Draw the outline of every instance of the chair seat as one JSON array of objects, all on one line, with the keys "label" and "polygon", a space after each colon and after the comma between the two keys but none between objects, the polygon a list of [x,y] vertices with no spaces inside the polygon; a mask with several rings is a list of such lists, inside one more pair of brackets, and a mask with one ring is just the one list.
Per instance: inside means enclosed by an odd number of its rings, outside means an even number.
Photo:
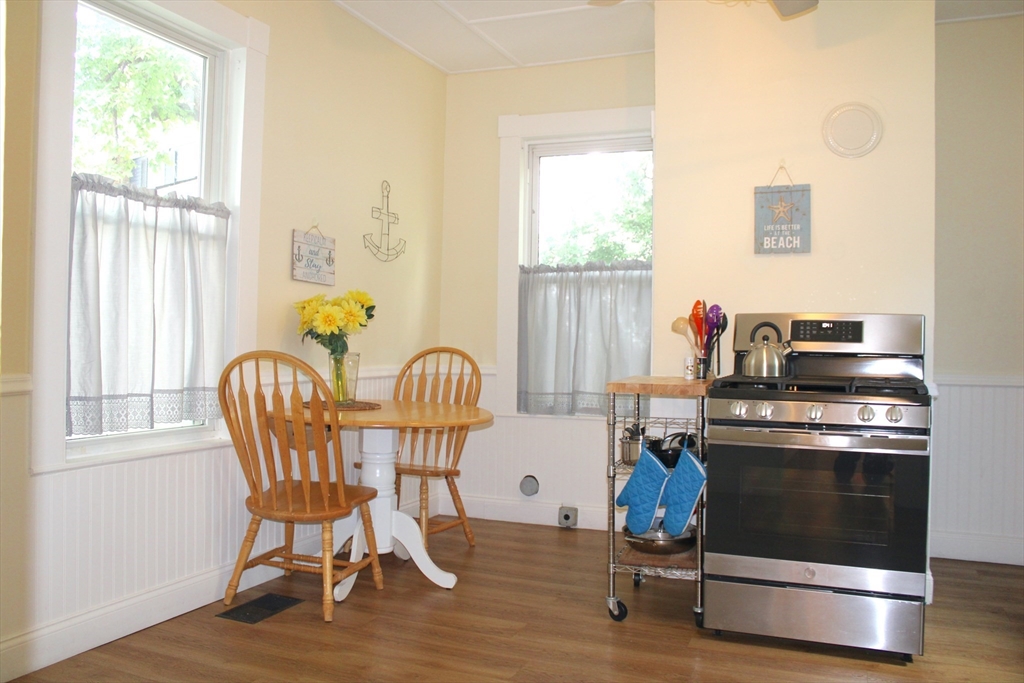
[{"label": "chair seat", "polygon": [[[442,467],[432,467],[405,465],[401,463],[395,463],[396,474],[401,474],[413,476],[428,476],[432,477],[451,476],[460,476],[460,469],[446,469]],[[355,469],[361,469],[361,462],[354,462]]]},{"label": "chair seat", "polygon": [[280,481],[277,486],[277,501],[278,505],[276,509],[270,506],[271,497],[269,488],[262,493],[267,505],[262,506],[256,505],[250,495],[245,501],[247,509],[253,514],[265,519],[277,521],[292,521],[297,523],[318,522],[341,518],[349,515],[360,505],[373,499],[378,495],[375,488],[356,485],[344,485],[347,506],[341,506],[336,496],[337,492],[336,484],[332,482],[329,489],[329,500],[325,502],[321,493],[319,481],[311,481],[310,486],[310,500],[309,511],[306,510],[306,504],[301,482],[296,482],[292,487],[292,505],[288,508],[287,485]]},{"label": "chair seat", "polygon": [[396,473],[399,474],[414,476],[428,476],[435,477],[460,476],[460,470],[456,469],[446,469],[442,467],[429,467],[425,466],[396,464]]}]

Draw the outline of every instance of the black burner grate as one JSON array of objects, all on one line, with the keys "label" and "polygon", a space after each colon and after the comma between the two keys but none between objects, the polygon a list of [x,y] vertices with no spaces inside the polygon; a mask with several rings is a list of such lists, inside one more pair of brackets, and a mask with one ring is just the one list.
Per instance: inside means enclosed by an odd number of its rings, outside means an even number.
[{"label": "black burner grate", "polygon": [[714,380],[712,387],[719,389],[782,391],[800,393],[812,393],[900,395],[928,395],[928,388],[921,379],[906,377],[879,377],[805,376],[801,375],[778,378],[758,378],[741,375],[731,375]]},{"label": "black burner grate", "polygon": [[740,375],[732,375],[714,380],[712,384],[713,388],[744,389],[771,390],[783,390],[786,382],[788,378],[757,378]]},{"label": "black burner grate", "polygon": [[904,395],[927,395],[928,391],[926,384],[921,380],[914,378],[888,377],[867,377],[863,378],[855,378],[853,382],[853,393],[862,394],[874,394],[878,393]]}]

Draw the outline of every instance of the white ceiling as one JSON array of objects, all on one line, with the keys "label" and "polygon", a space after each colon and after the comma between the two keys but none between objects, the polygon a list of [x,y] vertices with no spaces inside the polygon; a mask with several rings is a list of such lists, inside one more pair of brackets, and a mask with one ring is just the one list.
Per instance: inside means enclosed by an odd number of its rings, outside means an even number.
[{"label": "white ceiling", "polygon": [[936,0],[936,19],[938,23],[1024,14],[1024,0]]},{"label": "white ceiling", "polygon": [[[607,7],[607,0],[333,0],[341,7],[395,43],[448,74],[543,65],[649,52],[654,50],[654,0],[625,0]],[[936,0],[936,22],[947,22],[1024,13],[1024,0]],[[749,0],[708,0],[728,4]]]},{"label": "white ceiling", "polygon": [[448,74],[578,61],[654,51],[654,4],[648,0],[626,0],[613,6],[594,6],[583,0],[333,0],[339,5],[389,39]]}]

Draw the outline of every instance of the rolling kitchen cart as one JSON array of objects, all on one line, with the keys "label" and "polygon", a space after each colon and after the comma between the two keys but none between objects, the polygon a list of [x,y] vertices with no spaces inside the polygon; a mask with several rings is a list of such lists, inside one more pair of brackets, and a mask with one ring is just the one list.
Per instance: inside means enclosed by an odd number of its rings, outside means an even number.
[{"label": "rolling kitchen cart", "polygon": [[[677,377],[635,376],[610,382],[606,385],[609,401],[607,425],[608,429],[608,571],[609,575],[607,605],[612,620],[621,621],[627,617],[627,606],[616,596],[615,579],[617,573],[632,574],[635,587],[647,576],[696,581],[696,603],[693,608],[697,625],[702,626],[703,606],[700,581],[702,568],[704,494],[698,499],[696,541],[690,549],[676,554],[657,554],[640,551],[617,539],[615,516],[616,481],[620,477],[628,478],[634,467],[623,462],[620,453],[620,439],[627,427],[638,424],[646,428],[647,433],[683,431],[697,435],[696,455],[704,461],[704,395],[712,380],[687,380]],[[641,400],[643,396],[654,396],[695,399],[696,403],[695,418],[641,416]],[[618,414],[616,408],[616,395],[633,395],[632,410],[629,414]]]}]

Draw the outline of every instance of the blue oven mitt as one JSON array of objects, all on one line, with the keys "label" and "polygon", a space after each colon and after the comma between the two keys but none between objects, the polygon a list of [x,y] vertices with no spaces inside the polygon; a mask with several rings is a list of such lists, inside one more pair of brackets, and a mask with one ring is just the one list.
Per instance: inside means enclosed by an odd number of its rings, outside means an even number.
[{"label": "blue oven mitt", "polygon": [[631,533],[642,534],[651,529],[669,477],[668,469],[651,452],[644,443],[638,461],[629,479],[615,501],[618,506],[628,506],[626,524]]},{"label": "blue oven mitt", "polygon": [[684,449],[678,462],[665,486],[661,502],[666,508],[663,524],[664,531],[673,536],[677,536],[683,533],[695,510],[698,499],[706,483],[706,470],[699,458],[688,450]]}]

